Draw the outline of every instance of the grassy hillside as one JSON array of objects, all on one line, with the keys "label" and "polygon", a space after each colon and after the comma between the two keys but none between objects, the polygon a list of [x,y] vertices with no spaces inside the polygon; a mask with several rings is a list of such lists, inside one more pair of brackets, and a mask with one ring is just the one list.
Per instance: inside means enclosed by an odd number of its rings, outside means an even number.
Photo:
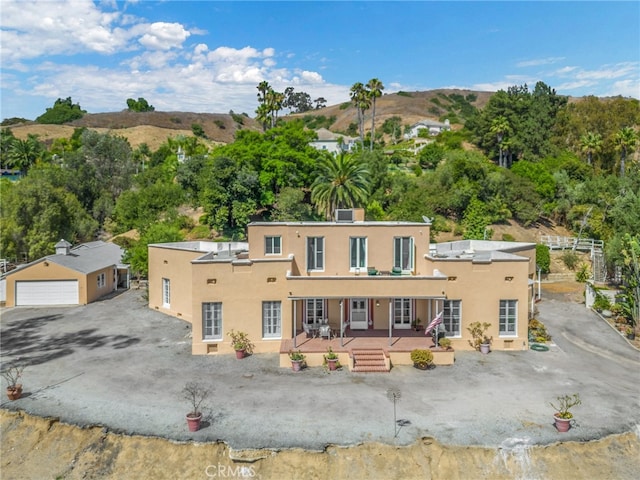
[{"label": "grassy hillside", "polygon": [[[82,118],[64,125],[44,125],[31,122],[9,127],[17,138],[24,139],[30,134],[37,134],[42,141],[49,142],[56,138],[70,137],[75,127],[85,127],[104,132],[109,131],[128,139],[134,149],[144,142],[154,151],[168,138],[183,135],[192,135],[191,124],[200,124],[211,143],[232,143],[237,131],[241,129],[261,130],[261,125],[252,118],[238,114],[197,113],[181,112],[135,112],[123,111],[106,113],[87,114]],[[426,118],[437,120],[445,117],[456,111],[456,105],[451,99],[451,95],[465,97],[472,95],[476,99],[470,104],[481,109],[493,93],[464,90],[432,90],[419,92],[403,92],[383,95],[376,101],[376,128],[380,128],[386,119],[396,116],[401,118],[402,125],[412,124]],[[284,119],[302,118],[306,116],[323,116],[327,118],[336,117],[328,127],[335,132],[345,132],[351,123],[357,122],[356,109],[347,101],[342,104],[333,105],[301,114],[283,115]],[[370,130],[372,112],[370,108],[365,115],[365,132]]]}]

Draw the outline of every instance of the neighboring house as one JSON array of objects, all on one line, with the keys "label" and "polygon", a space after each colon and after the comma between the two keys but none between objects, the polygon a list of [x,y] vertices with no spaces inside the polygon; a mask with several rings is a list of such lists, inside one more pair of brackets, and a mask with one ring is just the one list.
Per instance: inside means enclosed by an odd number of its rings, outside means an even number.
[{"label": "neighboring house", "polygon": [[83,305],[94,301],[120,288],[128,288],[129,278],[128,266],[121,263],[124,251],[117,245],[100,241],[85,243],[72,248],[69,242],[62,240],[55,245],[55,253],[19,267],[4,275],[6,292],[6,306],[69,305]]},{"label": "neighboring house", "polygon": [[322,150],[327,151],[335,155],[342,152],[349,152],[354,149],[358,139],[343,135],[336,134],[324,128],[321,128],[316,131],[318,137],[317,140],[311,142],[310,145],[318,150]]},{"label": "neighboring house", "polygon": [[[443,313],[443,326],[455,349],[470,349],[468,325],[476,321],[492,323],[488,333],[493,339],[492,348],[498,350],[523,350],[528,348],[528,321],[534,293],[535,243],[479,241],[475,240],[430,244],[430,223],[364,221],[364,210],[338,210],[335,222],[259,222],[248,224],[248,244],[217,244],[209,242],[184,242],[149,245],[149,307],[192,322],[192,354],[232,353],[228,331],[246,331],[255,345],[255,352],[280,352],[282,366],[286,365],[286,353],[291,349],[312,347],[303,332],[314,331],[323,323],[328,324],[335,337],[332,341],[346,356],[361,338],[379,341],[394,363],[407,363],[408,350],[400,354],[400,339],[408,335],[427,346],[424,328],[439,312]],[[412,332],[412,325],[418,318],[423,326],[422,333]]]},{"label": "neighboring house", "polygon": [[428,119],[424,119],[419,121],[411,126],[409,132],[405,133],[404,137],[408,139],[418,137],[421,130],[427,130],[430,135],[436,135],[442,132],[451,130],[450,124],[448,119],[443,123]]}]

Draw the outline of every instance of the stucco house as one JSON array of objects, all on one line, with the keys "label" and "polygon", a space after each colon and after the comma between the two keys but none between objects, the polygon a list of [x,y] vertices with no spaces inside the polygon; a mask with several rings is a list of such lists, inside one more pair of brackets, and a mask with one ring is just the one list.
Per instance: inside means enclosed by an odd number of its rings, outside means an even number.
[{"label": "stucco house", "polygon": [[120,288],[128,288],[129,278],[128,266],[122,264],[123,251],[118,245],[101,241],[97,241],[80,244],[74,247],[67,241],[62,240],[55,245],[55,253],[21,266],[5,274],[6,306],[73,305],[83,305],[94,301]]},{"label": "stucco house", "polygon": [[423,119],[410,126],[409,131],[403,136],[407,139],[413,138],[417,138],[421,130],[427,130],[430,136],[436,135],[442,132],[451,130],[450,123],[448,119],[443,123],[433,120],[427,119]]},{"label": "stucco house", "polygon": [[318,150],[327,151],[335,155],[339,153],[352,151],[355,147],[356,143],[359,139],[334,133],[325,128],[321,128],[316,131],[318,139],[311,142],[310,145]]},{"label": "stucco house", "polygon": [[[410,363],[409,352],[414,348],[428,348],[433,345],[432,332],[425,336],[425,327],[440,313],[444,334],[452,340],[453,350],[470,349],[468,325],[476,321],[491,323],[488,335],[493,337],[492,349],[501,350],[524,350],[528,348],[528,319],[533,300],[533,281],[535,273],[535,243],[464,240],[430,245],[430,224],[417,222],[365,221],[363,209],[337,211],[336,222],[257,222],[248,224],[248,243],[181,242],[149,245],[149,307],[192,323],[192,354],[233,353],[228,333],[232,329],[246,332],[255,345],[254,352],[280,352],[280,366],[289,366],[287,351],[301,349],[310,365],[320,365],[328,345],[338,352],[342,363],[352,369],[358,369],[358,356],[363,349],[380,351],[387,371],[390,364]],[[453,363],[453,352],[435,351],[441,363]],[[416,323],[423,325],[417,333],[413,327]]]}]

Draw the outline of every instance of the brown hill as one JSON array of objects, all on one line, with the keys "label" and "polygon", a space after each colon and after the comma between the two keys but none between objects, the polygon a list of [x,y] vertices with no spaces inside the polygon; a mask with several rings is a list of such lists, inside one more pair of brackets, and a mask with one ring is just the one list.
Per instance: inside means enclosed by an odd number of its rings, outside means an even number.
[{"label": "brown hill", "polygon": [[[41,140],[50,143],[57,138],[70,138],[75,127],[86,127],[102,132],[109,132],[126,137],[134,149],[144,142],[154,151],[168,138],[180,135],[192,136],[192,124],[200,124],[211,144],[233,142],[236,132],[241,129],[261,130],[261,126],[255,119],[242,115],[230,114],[176,112],[130,112],[125,110],[118,112],[87,114],[82,118],[64,125],[47,125],[31,122],[9,126],[17,138],[24,139],[30,134],[38,135]],[[476,99],[471,103],[478,108],[483,108],[493,93],[466,90],[440,89],[420,92],[404,92],[384,95],[376,101],[376,128],[380,127],[386,119],[395,116],[400,117],[402,125],[412,124],[424,118],[436,119],[446,115],[448,103],[446,96],[456,94],[466,97],[472,94]],[[356,109],[347,101],[341,104],[334,105],[300,114],[284,115],[285,120],[309,116],[336,117],[330,128],[334,132],[345,132],[351,123],[357,122]],[[372,109],[365,113],[365,132],[370,130]]]}]

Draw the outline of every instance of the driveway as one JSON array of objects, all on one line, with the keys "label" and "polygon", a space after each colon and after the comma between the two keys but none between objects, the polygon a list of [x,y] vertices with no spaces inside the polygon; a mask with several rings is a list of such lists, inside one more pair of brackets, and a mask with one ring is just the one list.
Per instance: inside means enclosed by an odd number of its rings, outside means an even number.
[{"label": "driveway", "polygon": [[[548,352],[521,351],[481,353],[457,351],[455,365],[422,372],[406,365],[395,367],[389,374],[355,374],[345,370],[329,373],[318,367],[296,372],[279,368],[277,354],[258,354],[238,361],[234,355],[191,356],[190,324],[147,308],[140,290],[131,290],[113,298],[81,307],[2,309],[0,324],[2,365],[19,359],[27,366],[23,376],[24,398],[11,403],[3,396],[2,408],[23,410],[33,415],[58,417],[64,422],[80,425],[100,425],[117,432],[165,437],[173,440],[226,441],[233,449],[298,447],[321,451],[327,444],[349,445],[372,441],[394,444],[409,444],[421,437],[434,437],[444,444],[498,446],[518,444],[544,444],[569,440],[586,441],[640,427],[640,354],[596,315],[581,304],[550,298],[540,301],[538,318],[545,323],[555,342]],[[205,417],[201,431],[188,432],[185,417],[189,406],[181,391],[188,381],[199,381],[212,391],[203,404]],[[568,433],[560,434],[553,428],[551,401],[565,393],[580,393],[583,404],[574,408],[576,423]],[[396,424],[389,392],[396,392]]]}]

